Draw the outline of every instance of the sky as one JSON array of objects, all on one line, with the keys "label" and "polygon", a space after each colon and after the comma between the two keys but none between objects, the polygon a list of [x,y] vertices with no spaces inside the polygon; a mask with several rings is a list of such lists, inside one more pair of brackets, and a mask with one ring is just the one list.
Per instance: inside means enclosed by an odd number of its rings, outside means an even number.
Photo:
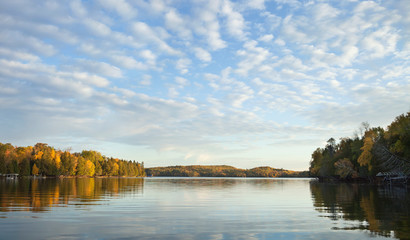
[{"label": "sky", "polygon": [[399,115],[410,111],[410,5],[408,0],[374,1],[246,0],[240,1],[218,0],[83,0],[64,1],[58,0],[31,1],[27,0],[0,0],[0,142],[21,146],[32,146],[41,141],[58,149],[76,152],[90,149],[98,151],[104,155],[143,162],[146,167],[180,165],[229,165],[242,168],[266,166],[296,170],[308,170],[311,153],[318,147],[323,147],[329,138],[352,137],[362,122],[368,122],[371,127],[386,127]]}]

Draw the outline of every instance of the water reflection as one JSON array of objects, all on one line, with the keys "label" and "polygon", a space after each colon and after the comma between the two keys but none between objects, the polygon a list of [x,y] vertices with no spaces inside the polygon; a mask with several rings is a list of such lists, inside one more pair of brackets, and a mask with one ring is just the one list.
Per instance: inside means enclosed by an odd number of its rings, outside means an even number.
[{"label": "water reflection", "polygon": [[270,190],[282,187],[285,185],[295,185],[296,182],[305,183],[310,180],[307,178],[278,178],[274,179],[270,178],[257,178],[215,177],[159,177],[157,178],[149,178],[149,183],[153,183],[157,187],[167,188],[168,187],[189,188],[202,189],[200,188],[208,189],[206,188],[215,189],[227,189],[235,187],[242,186],[247,188],[250,187],[258,189],[262,189],[264,188]]},{"label": "water reflection", "polygon": [[353,230],[357,229],[368,230],[371,235],[375,235],[387,237],[394,237],[400,239],[409,239],[410,233],[410,195],[408,187],[404,186],[379,186],[352,184],[328,184],[315,182],[311,182],[310,187],[313,199],[315,209],[319,212],[324,213],[324,216],[329,218],[336,222],[341,219],[355,222],[352,226],[337,227],[333,227],[334,230]]},{"label": "water reflection", "polygon": [[36,212],[49,211],[53,207],[65,207],[71,205],[81,208],[86,208],[90,205],[95,205],[102,204],[106,199],[116,197],[123,197],[128,194],[142,193],[144,180],[139,178],[73,178],[51,179],[41,179],[23,178],[16,180],[0,179],[0,212],[21,211],[27,211]]},{"label": "water reflection", "polygon": [[[394,236],[404,239],[409,235],[407,229],[409,225],[408,194],[406,189],[399,190],[357,185],[331,185],[311,183],[310,179],[260,179],[238,178],[149,178],[143,179],[129,178],[73,179],[20,179],[16,181],[0,180],[0,239],[238,239],[345,239],[354,240],[371,239],[367,232],[386,236],[379,239],[386,239]],[[351,229],[363,229],[367,231],[346,231]]]}]

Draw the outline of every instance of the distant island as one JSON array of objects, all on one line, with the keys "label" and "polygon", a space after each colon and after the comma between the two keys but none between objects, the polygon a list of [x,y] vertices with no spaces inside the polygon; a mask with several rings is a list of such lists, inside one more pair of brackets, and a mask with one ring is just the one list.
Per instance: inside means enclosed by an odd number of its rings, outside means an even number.
[{"label": "distant island", "polygon": [[363,179],[372,181],[379,177],[389,180],[393,179],[406,181],[410,174],[410,112],[399,116],[385,129],[378,127],[370,128],[369,123],[363,123],[359,133],[353,138],[343,138],[337,143],[335,139],[331,138],[327,141],[327,145],[323,148],[318,148],[312,153],[311,158],[309,171],[311,176],[319,177],[321,179],[358,180]]},{"label": "distant island", "polygon": [[189,166],[177,166],[161,167],[145,168],[147,176],[164,176],[175,177],[309,177],[309,171],[295,171],[289,170],[279,169],[268,167],[258,167],[250,169],[244,169],[236,168],[231,166],[223,165],[213,165],[209,166],[205,165],[193,165]]}]

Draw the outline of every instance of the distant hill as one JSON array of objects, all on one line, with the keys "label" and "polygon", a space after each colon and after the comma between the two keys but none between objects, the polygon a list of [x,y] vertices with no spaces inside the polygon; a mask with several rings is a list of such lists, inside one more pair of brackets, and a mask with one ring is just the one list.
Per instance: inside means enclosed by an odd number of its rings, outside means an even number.
[{"label": "distant hill", "polygon": [[241,169],[230,166],[224,165],[192,165],[188,166],[177,166],[161,167],[145,168],[147,176],[161,176],[194,177],[308,177],[308,171],[296,171],[280,169],[277,169],[269,167],[258,167],[250,169]]}]

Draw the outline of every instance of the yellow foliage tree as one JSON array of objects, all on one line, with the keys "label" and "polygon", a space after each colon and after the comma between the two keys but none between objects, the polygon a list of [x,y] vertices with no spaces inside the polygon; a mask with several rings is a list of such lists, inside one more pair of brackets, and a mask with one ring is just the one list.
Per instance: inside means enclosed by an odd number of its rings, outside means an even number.
[{"label": "yellow foliage tree", "polygon": [[56,164],[57,169],[60,169],[61,165],[61,160],[60,153],[56,153],[58,154],[55,154],[54,160],[55,162],[55,166]]},{"label": "yellow foliage tree", "polygon": [[35,157],[34,155],[35,160],[41,159],[44,153],[42,151],[38,151],[35,155]]},{"label": "yellow foliage tree", "polygon": [[363,147],[360,149],[363,151],[357,160],[361,167],[362,166],[367,166],[369,171],[373,170],[372,169],[372,166],[371,161],[373,157],[372,152],[371,154],[372,147],[373,149],[374,142],[371,136],[367,136],[369,137],[365,137]]},{"label": "yellow foliage tree", "polygon": [[85,165],[85,169],[86,175],[90,176],[94,176],[95,172],[95,165],[89,160],[87,160]]},{"label": "yellow foliage tree", "polygon": [[119,166],[116,162],[113,166],[113,175],[118,175],[119,167]]},{"label": "yellow foliage tree", "polygon": [[54,159],[55,159],[56,153],[54,149],[52,147],[50,154],[51,158]]},{"label": "yellow foliage tree", "polygon": [[373,169],[373,165],[372,162],[373,158],[372,149],[378,135],[378,133],[379,129],[369,129],[365,134],[365,136],[363,141],[363,145],[364,146],[359,149],[363,151],[362,152],[357,160],[357,161],[360,165],[361,166],[366,166],[370,173]]},{"label": "yellow foliage tree", "polygon": [[39,168],[35,165],[37,164],[34,164],[32,170],[32,174],[34,175],[38,175],[39,173]]}]

